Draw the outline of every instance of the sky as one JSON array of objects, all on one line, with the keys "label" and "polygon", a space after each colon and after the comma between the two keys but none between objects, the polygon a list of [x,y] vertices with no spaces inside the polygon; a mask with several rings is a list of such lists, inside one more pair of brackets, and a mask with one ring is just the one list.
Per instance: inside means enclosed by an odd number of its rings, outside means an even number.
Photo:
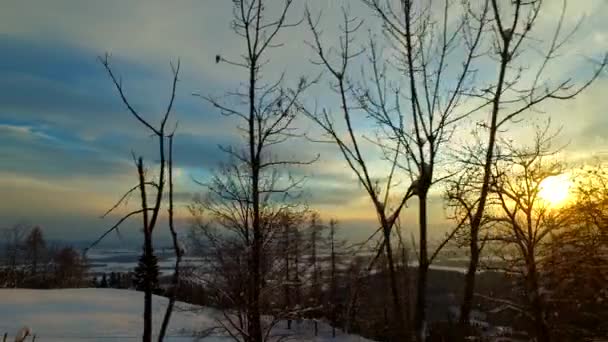
[{"label": "sky", "polygon": [[[205,181],[226,157],[217,146],[238,145],[240,141],[234,118],[224,117],[214,108],[192,94],[218,95],[236,88],[247,77],[227,64],[215,64],[215,55],[237,56],[243,52],[243,43],[231,30],[231,0],[145,1],[141,0],[67,1],[0,0],[0,47],[0,190],[0,228],[22,223],[41,225],[50,238],[85,240],[94,238],[114,223],[118,216],[99,218],[137,179],[130,153],[142,154],[146,160],[154,160],[154,140],[126,111],[97,57],[110,52],[113,69],[119,74],[131,103],[150,121],[157,122],[169,99],[171,75],[170,62],[180,60],[181,68],[174,113],[180,125],[175,139],[176,186],[181,230],[189,227],[187,207],[194,195],[203,191],[192,179]],[[300,158],[321,155],[318,162],[299,171],[307,177],[305,196],[310,206],[320,211],[325,218],[337,217],[350,235],[363,237],[373,229],[375,217],[363,188],[359,186],[335,147],[299,139],[281,147],[280,153]],[[572,162],[608,154],[608,79],[604,73],[590,89],[571,101],[547,104],[534,113],[534,120],[550,119],[561,131],[559,139],[566,144],[561,157]],[[572,28],[582,17],[582,24],[559,63],[549,66],[549,78],[583,78],[590,73],[587,57],[596,57],[608,50],[608,0],[579,0],[569,2],[565,24]],[[286,45],[272,52],[272,63],[263,75],[273,79],[285,71],[288,79],[317,74],[321,69],[310,62],[313,54],[304,42],[312,38],[304,25],[281,34],[278,39]],[[308,6],[314,11],[323,11],[322,24],[325,44],[334,44],[342,7],[347,6],[352,14],[365,20],[365,30],[379,30],[378,21],[356,0],[308,0]],[[537,29],[540,39],[549,37],[562,1],[546,0],[546,13]],[[431,197],[431,229],[439,235],[448,225],[439,193]],[[308,94],[328,108],[338,109],[335,99],[327,94],[327,81],[322,81]],[[529,135],[528,124],[512,126],[508,138],[525,141]],[[301,132],[314,136],[318,131],[312,122],[302,119],[297,122]],[[362,117],[356,123],[361,132],[372,135],[375,127]],[[137,236],[139,224],[135,220],[122,228],[126,235]],[[415,202],[404,213],[406,223],[415,223]],[[370,161],[381,169],[378,152],[366,146]],[[290,16],[302,17],[304,0],[297,1]],[[491,78],[494,70],[481,67],[480,79]],[[269,0],[270,6],[276,7],[277,0]],[[467,138],[464,127],[458,135]],[[363,30],[361,43],[368,37]]]}]

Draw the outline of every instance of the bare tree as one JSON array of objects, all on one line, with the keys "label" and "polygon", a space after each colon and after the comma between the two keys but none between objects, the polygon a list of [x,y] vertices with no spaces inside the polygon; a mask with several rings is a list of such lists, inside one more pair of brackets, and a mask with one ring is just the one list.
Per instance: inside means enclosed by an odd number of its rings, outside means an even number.
[{"label": "bare tree", "polygon": [[490,192],[497,198],[497,208],[488,208],[493,220],[497,222],[490,235],[490,240],[501,247],[499,254],[505,259],[507,270],[512,273],[521,275],[529,314],[534,323],[534,335],[538,341],[547,342],[552,340],[547,320],[548,315],[541,270],[547,257],[547,244],[550,237],[564,227],[565,219],[563,212],[552,207],[551,203],[541,197],[542,183],[548,178],[561,175],[564,171],[563,164],[551,159],[555,154],[550,145],[552,137],[547,135],[547,129],[538,132],[533,146],[521,148],[509,144],[505,148],[505,157],[495,163]]},{"label": "bare tree", "polygon": [[299,315],[303,304],[302,299],[303,286],[306,282],[304,275],[311,266],[305,262],[304,256],[305,250],[304,251],[305,238],[303,230],[308,212],[290,210],[282,213],[279,222],[281,233],[277,240],[278,245],[275,253],[280,253],[283,260],[280,271],[277,277],[283,288],[283,304],[282,302],[283,313],[281,313],[287,321],[287,328],[291,330],[293,319],[301,318]]},{"label": "bare tree", "polygon": [[330,264],[328,284],[329,291],[325,313],[332,326],[332,337],[336,337],[336,328],[345,318],[344,306],[342,301],[338,295],[339,286],[346,286],[345,282],[346,278],[343,271],[347,261],[349,252],[348,248],[347,241],[337,237],[337,233],[339,228],[338,221],[334,219],[330,219],[328,228],[329,232],[328,236]]},{"label": "bare tree", "polygon": [[[566,11],[566,4],[564,0],[561,14],[555,21],[555,28],[550,39],[543,44],[543,38],[539,36],[539,19],[544,12],[545,1],[539,0],[528,1],[518,0],[504,3],[494,0],[489,0],[491,21],[491,29],[485,36],[484,44],[488,46],[487,60],[496,65],[497,73],[495,78],[487,82],[480,82],[467,96],[478,101],[480,109],[489,111],[489,117],[481,121],[479,125],[484,131],[485,142],[480,150],[474,150],[484,155],[480,160],[470,159],[471,163],[480,167],[482,171],[478,188],[469,208],[471,215],[467,215],[465,224],[468,228],[469,235],[468,239],[470,259],[466,276],[464,293],[460,316],[461,331],[467,331],[475,287],[475,275],[479,266],[480,252],[484,242],[480,240],[491,180],[492,166],[497,159],[496,146],[499,133],[505,130],[510,123],[519,122],[522,116],[539,109],[539,105],[554,100],[566,100],[574,98],[592,84],[604,69],[608,60],[608,55],[603,55],[591,75],[579,85],[575,85],[571,77],[552,82],[546,75],[550,65],[555,64],[578,26],[569,31],[564,28],[564,19]],[[534,52],[540,52],[539,57]]]},{"label": "bare tree", "polygon": [[[428,249],[427,196],[432,185],[447,176],[442,170],[436,170],[441,160],[442,147],[451,137],[457,123],[478,109],[465,110],[461,108],[465,99],[464,95],[474,86],[475,64],[480,54],[482,39],[487,23],[488,2],[483,0],[478,7],[466,2],[461,7],[455,6],[449,1],[443,1],[436,7],[430,2],[404,0],[395,2],[376,0],[363,0],[382,21],[384,33],[395,55],[388,65],[393,66],[396,74],[403,76],[403,85],[392,77],[386,61],[381,59],[382,53],[377,50],[377,44],[370,38],[370,63],[373,67],[370,79],[371,87],[364,87],[359,97],[361,105],[383,128],[390,142],[384,146],[400,155],[398,166],[407,172],[412,178],[406,197],[415,196],[419,198],[419,224],[417,297],[414,321],[417,339],[424,340],[426,332],[426,287],[428,270],[433,258],[439,252],[429,253]],[[455,71],[448,67],[455,59],[459,60],[459,70]]]},{"label": "bare tree", "polygon": [[[205,203],[208,199],[198,199],[199,203],[195,203],[189,207],[194,218],[194,224],[190,234],[191,243],[197,246],[196,250],[207,261],[202,269],[193,270],[189,277],[199,283],[203,283],[208,297],[208,303],[224,310],[224,320],[229,323],[218,322],[220,326],[237,341],[246,339],[238,337],[247,335],[247,289],[248,285],[247,250],[237,232],[223,226],[222,222],[226,222],[230,228],[229,217],[223,219],[216,213],[217,209],[207,212]],[[206,216],[214,216],[212,220],[208,220]]]},{"label": "bare tree", "polygon": [[[294,243],[297,247],[299,241],[294,241],[293,234],[294,229],[292,217],[284,214],[281,219],[281,225],[283,229],[283,232],[281,240],[282,248],[282,252],[284,260],[284,279],[283,284],[284,295],[283,302],[284,308],[288,310],[292,308],[292,285],[291,280],[292,260],[291,255],[294,248]],[[292,329],[292,319],[288,317],[287,324],[287,328]],[[296,264],[296,271],[298,266]]]},{"label": "bare tree", "polygon": [[570,179],[569,199],[560,210],[565,217],[565,228],[552,234],[547,247],[546,258],[542,269],[548,310],[554,313],[548,317],[548,322],[555,335],[568,340],[583,339],[593,340],[608,335],[608,309],[605,304],[608,299],[608,292],[605,285],[608,281],[608,254],[606,250],[608,243],[608,172],[602,162],[598,161],[595,165],[585,165],[566,174]]},{"label": "bare tree", "polygon": [[[215,305],[223,309],[223,320],[218,321],[218,328],[227,333],[235,340],[251,340],[248,336],[251,305],[249,290],[252,274],[250,263],[252,243],[250,184],[250,179],[245,170],[229,172],[227,166],[206,185],[208,193],[192,205],[191,209],[195,222],[192,238],[197,245],[202,245],[209,262],[202,268],[195,272],[194,277],[205,285]],[[264,197],[261,203],[262,212],[261,221],[262,248],[260,261],[259,308],[260,314],[268,315],[269,319],[259,319],[264,341],[271,337],[271,329],[281,320],[286,320],[290,329],[292,319],[301,318],[307,308],[303,306],[301,296],[303,284],[305,280],[303,276],[305,267],[302,227],[305,221],[306,212],[298,202],[286,202],[287,198],[282,195],[278,198]],[[276,186],[276,178],[270,183],[263,182],[262,190]],[[276,294],[279,291],[283,292],[283,303]],[[235,170],[237,166],[231,165],[230,169]],[[294,194],[295,188],[290,191]]]},{"label": "bare tree", "polygon": [[[342,156],[361,184],[372,201],[378,220],[383,239],[382,249],[387,257],[388,263],[392,300],[393,318],[391,331],[395,338],[404,337],[407,333],[403,318],[401,299],[399,292],[391,238],[392,229],[398,216],[405,205],[406,199],[405,195],[398,199],[394,208],[388,203],[392,190],[395,186],[396,181],[393,177],[397,166],[396,160],[392,160],[388,176],[380,178],[373,177],[369,162],[364,156],[362,149],[362,137],[356,132],[352,122],[355,109],[348,99],[354,90],[349,78],[350,66],[354,59],[361,55],[364,51],[353,47],[354,36],[363,23],[360,19],[350,17],[344,9],[342,25],[342,34],[339,39],[340,43],[340,49],[337,56],[330,56],[322,43],[317,20],[313,19],[312,14],[307,9],[307,21],[313,36],[313,42],[309,43],[319,60],[313,63],[324,66],[331,78],[330,88],[335,92],[339,99],[345,132],[341,131],[328,109],[324,108],[320,111],[316,109],[308,109],[302,104],[303,111],[326,133],[327,139],[320,142],[337,144]],[[332,64],[331,57],[336,57],[337,61]],[[385,180],[384,184],[380,185],[380,180]]]},{"label": "bare tree", "polygon": [[22,224],[17,224],[3,231],[3,235],[5,259],[7,264],[7,268],[5,271],[6,279],[3,278],[4,286],[9,287],[17,287],[21,279],[20,272],[18,268],[19,262],[22,257],[23,245],[26,232],[26,226]]},{"label": "bare tree", "polygon": [[[247,315],[246,330],[238,329],[238,336],[247,341],[263,341],[270,333],[270,329],[263,329],[261,321],[261,298],[263,294],[264,276],[263,264],[266,245],[274,238],[277,215],[285,209],[292,193],[300,185],[300,180],[286,179],[279,170],[295,165],[309,163],[278,158],[272,154],[271,147],[286,141],[295,133],[293,126],[297,111],[295,103],[311,82],[301,77],[294,88],[285,87],[284,75],[269,84],[263,80],[262,72],[269,62],[270,51],[283,45],[276,40],[279,33],[300,23],[288,21],[288,13],[293,4],[294,0],[285,0],[278,10],[278,15],[271,17],[265,0],[234,0],[232,28],[242,40],[245,50],[240,59],[234,60],[218,55],[215,61],[241,69],[246,75],[246,83],[242,89],[227,93],[223,100],[207,96],[202,96],[220,111],[223,115],[236,117],[244,124],[242,129],[245,148],[224,147],[224,151],[230,156],[232,165],[226,167],[227,175],[218,175],[211,181],[210,190],[211,198],[201,204],[221,227],[232,231],[245,250],[245,259],[247,267],[246,306]],[[229,100],[235,100],[236,105],[227,104]],[[239,324],[231,324],[235,329]]]},{"label": "bare tree", "polygon": [[70,287],[82,287],[88,285],[87,276],[87,265],[86,260],[82,254],[79,251],[72,247],[63,247],[56,252],[53,258],[53,263],[55,267],[54,274],[56,281],[55,285],[61,288]]},{"label": "bare tree", "polygon": [[[139,192],[141,200],[140,208],[129,212],[118,220],[116,224],[106,231],[86,249],[92,248],[104,239],[110,233],[118,230],[125,221],[134,216],[141,215],[143,223],[144,242],[143,247],[143,259],[149,262],[154,259],[153,242],[153,232],[157,224],[160,215],[167,178],[166,173],[169,168],[169,176],[172,177],[172,142],[174,132],[167,132],[167,124],[171,115],[175,98],[180,66],[179,60],[176,66],[170,64],[173,75],[170,98],[166,109],[158,126],[153,126],[133,107],[127,98],[123,87],[121,78],[116,76],[111,68],[109,55],[107,53],[104,57],[100,57],[99,61],[103,65],[130,114],[149,130],[158,141],[158,152],[159,160],[157,181],[148,180],[142,156],[135,161],[138,178],[138,184],[130,189],[118,200],[116,204],[105,213],[104,217],[111,213],[124,203],[127,198],[134,193]],[[152,293],[153,289],[151,276],[147,275],[144,280],[144,314],[143,341],[148,342],[152,341]],[[178,246],[173,225],[173,198],[172,179],[169,179],[170,188],[169,195],[169,223],[174,245]],[[165,314],[167,322],[162,324],[166,328],[171,313],[172,305],[169,305]],[[152,203],[148,203],[148,189],[152,189],[153,199]],[[167,149],[166,144],[169,139],[169,165],[167,165]],[[179,261],[180,253],[179,248],[175,248],[176,257]],[[176,263],[175,273],[178,272],[179,263]],[[162,341],[164,336],[161,334],[158,341]]]},{"label": "bare tree", "polygon": [[329,301],[330,313],[329,317],[332,324],[332,337],[335,338],[336,334],[335,327],[337,323],[337,298],[336,294],[337,288],[337,251],[336,240],[335,235],[337,227],[337,221],[332,219],[329,224],[330,234],[330,256],[331,260],[330,269],[330,297]]},{"label": "bare tree", "polygon": [[173,144],[174,132],[168,136],[168,162],[167,166],[168,170],[168,198],[169,202],[168,211],[168,221],[175,257],[175,261],[171,283],[171,287],[169,296],[169,300],[160,329],[158,340],[160,342],[164,339],[171,317],[175,303],[177,294],[180,284],[180,265],[183,253],[183,251],[180,245],[174,222],[174,200],[173,196],[174,192],[173,173]]},{"label": "bare tree", "polygon": [[44,256],[46,245],[41,228],[39,226],[35,226],[28,235],[25,239],[25,248],[31,263],[31,274],[35,276],[38,270],[39,263]]},{"label": "bare tree", "polygon": [[324,225],[318,213],[314,212],[310,215],[308,228],[309,248],[308,263],[310,268],[311,280],[310,278],[309,305],[315,307],[319,307],[322,303],[321,289],[322,285],[321,263],[320,260],[327,249],[326,240],[322,232],[328,228]]},{"label": "bare tree", "polygon": [[72,247],[65,247],[60,249],[54,254],[53,259],[54,270],[53,274],[54,282],[54,286],[61,288],[81,287],[85,284],[86,278],[86,264],[83,258],[77,250]]},{"label": "bare tree", "polygon": [[[424,339],[427,272],[436,252],[428,252],[427,196],[432,185],[446,177],[445,172],[437,171],[438,177],[433,178],[434,170],[440,161],[441,146],[449,140],[456,124],[474,111],[460,109],[465,93],[471,89],[474,72],[473,65],[479,54],[480,43],[487,23],[487,2],[479,9],[467,4],[455,9],[449,1],[444,1],[439,11],[428,2],[366,0],[362,2],[369,7],[382,23],[384,36],[393,54],[384,52],[376,36],[370,34],[368,60],[369,72],[364,71],[358,83],[348,68],[363,51],[352,49],[353,36],[361,23],[345,15],[338,64],[332,65],[329,54],[321,44],[316,22],[308,16],[314,39],[313,48],[333,79],[335,88],[340,97],[347,128],[348,139],[337,133],[335,124],[327,114],[311,115],[339,146],[345,158],[371,196],[385,234],[384,246],[388,248],[392,228],[407,200],[414,195],[419,198],[419,246],[417,302],[414,327],[419,340]],[[381,190],[372,178],[361,152],[361,144],[350,123],[354,114],[361,110],[380,128],[380,136],[372,143],[381,146],[384,159],[391,162],[390,173],[385,179],[387,183]],[[401,193],[392,207],[388,204],[389,189],[404,180],[397,181],[396,169],[404,172],[411,182],[408,190]],[[456,72],[448,68],[448,62],[456,58],[461,59],[461,68]],[[389,273],[394,274],[394,261],[388,259]],[[392,276],[391,284],[396,284],[396,277]],[[452,23],[452,16],[456,18],[456,23]],[[455,53],[457,46],[463,47]]]}]

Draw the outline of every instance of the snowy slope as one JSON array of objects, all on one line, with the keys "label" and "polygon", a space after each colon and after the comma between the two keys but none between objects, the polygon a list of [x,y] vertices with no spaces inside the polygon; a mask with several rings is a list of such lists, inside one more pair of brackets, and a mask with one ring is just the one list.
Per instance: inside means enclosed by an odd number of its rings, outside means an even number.
[{"label": "snowy slope", "polygon": [[[72,289],[50,290],[0,289],[0,336],[6,332],[11,336],[22,326],[28,325],[37,336],[36,341],[42,342],[49,341],[139,341],[142,327],[143,293],[134,291],[109,289]],[[179,302],[172,318],[167,341],[194,341],[193,334],[204,329],[217,326],[217,319],[222,317],[221,313],[209,308],[199,307]],[[357,336],[340,335],[335,339],[330,338],[330,327],[320,323],[320,337],[316,338],[310,336],[310,324],[303,323],[297,330],[299,335],[293,336],[292,341],[334,341],[338,342],[369,341]],[[155,296],[153,305],[154,311],[154,328],[159,329],[167,299]],[[203,339],[205,341],[231,341],[226,337],[216,336]],[[276,334],[286,333],[281,329],[275,329]]]}]

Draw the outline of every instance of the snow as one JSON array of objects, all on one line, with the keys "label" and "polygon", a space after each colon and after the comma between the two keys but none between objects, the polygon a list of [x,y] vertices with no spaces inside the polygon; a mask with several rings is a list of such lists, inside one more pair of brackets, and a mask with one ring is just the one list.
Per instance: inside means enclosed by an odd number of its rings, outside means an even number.
[{"label": "snow", "polygon": [[[6,332],[12,337],[21,327],[28,326],[37,337],[36,341],[63,341],[68,342],[85,340],[89,341],[136,341],[141,339],[143,303],[143,293],[129,290],[105,289],[70,289],[48,290],[13,289],[0,289],[0,336]],[[222,314],[215,309],[195,306],[178,302],[174,311],[166,340],[171,342],[196,340],[192,336],[198,331],[217,326],[217,320],[222,318]],[[312,336],[312,322],[304,322],[300,324],[294,324],[294,331],[276,328],[272,334],[298,334],[290,340],[323,342],[328,341],[345,342],[358,341],[363,342],[367,340],[357,336],[346,335],[339,332],[337,338],[331,339],[331,328],[325,324],[319,323],[320,336],[316,338]],[[154,296],[153,303],[155,334],[159,330],[167,300],[166,298]],[[205,337],[204,341],[231,341],[229,337],[222,336]],[[279,326],[284,327],[286,322],[280,322]]]}]

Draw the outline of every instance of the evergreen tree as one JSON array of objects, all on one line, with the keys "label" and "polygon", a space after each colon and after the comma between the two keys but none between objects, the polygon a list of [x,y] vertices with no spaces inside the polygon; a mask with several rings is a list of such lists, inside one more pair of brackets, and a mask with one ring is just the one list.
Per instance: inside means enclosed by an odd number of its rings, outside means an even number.
[{"label": "evergreen tree", "polygon": [[110,274],[109,283],[109,287],[112,288],[118,288],[117,274],[115,272],[111,272]]},{"label": "evergreen tree", "polygon": [[144,291],[146,282],[149,281],[151,285],[152,290],[155,291],[159,288],[158,276],[159,272],[158,260],[156,256],[152,253],[148,256],[143,252],[139,259],[138,264],[134,271],[133,278],[133,284],[136,290],[140,291]]},{"label": "evergreen tree", "polygon": [[107,278],[105,273],[103,273],[102,276],[99,286],[101,288],[107,288],[108,286]]},{"label": "evergreen tree", "polygon": [[117,272],[116,275],[116,288],[120,289],[124,288],[123,284],[124,282],[123,277],[123,273],[121,272]]}]

